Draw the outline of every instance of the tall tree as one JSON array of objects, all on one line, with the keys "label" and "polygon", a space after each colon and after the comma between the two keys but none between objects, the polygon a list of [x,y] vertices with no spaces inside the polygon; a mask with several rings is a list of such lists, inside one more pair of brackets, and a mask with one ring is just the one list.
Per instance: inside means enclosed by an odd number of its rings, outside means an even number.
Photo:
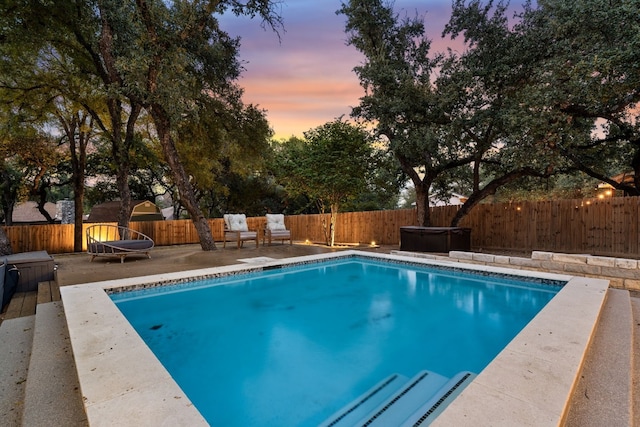
[{"label": "tall tree", "polygon": [[447,171],[469,164],[474,158],[470,149],[459,140],[448,139],[440,127],[449,122],[446,110],[441,109],[432,80],[433,74],[441,62],[441,55],[430,56],[431,41],[425,36],[425,24],[418,18],[400,18],[393,10],[393,4],[377,0],[352,0],[343,4],[339,12],[347,16],[346,29],[348,37],[347,41],[365,56],[364,64],[354,68],[366,93],[360,100],[360,105],[353,109],[353,115],[375,124],[377,133],[387,138],[391,150],[397,158],[403,171],[411,180],[416,191],[416,201],[418,224],[425,226],[430,225],[429,204],[430,189],[438,177]]},{"label": "tall tree", "polygon": [[[130,191],[128,185],[128,178],[131,163],[130,157],[135,135],[135,124],[142,107],[128,101],[117,89],[119,82],[113,58],[108,55],[111,34],[107,25],[104,33],[100,31],[101,23],[91,2],[62,1],[54,3],[46,3],[28,0],[24,2],[6,2],[0,5],[4,42],[2,46],[3,90],[17,94],[25,100],[39,100],[31,109],[41,114],[48,113],[56,119],[53,127],[66,125],[58,120],[72,113],[67,107],[72,104],[76,112],[80,108],[91,115],[96,126],[111,143],[119,195],[122,200],[119,221],[120,225],[127,225],[129,220]],[[76,203],[76,216],[81,216],[82,203]],[[22,108],[30,103],[14,103],[14,108]],[[82,177],[74,176],[74,181],[84,184]],[[81,233],[75,240],[82,239]]]},{"label": "tall tree", "polygon": [[56,115],[69,145],[70,159],[72,174],[72,180],[74,207],[74,251],[78,252],[82,251],[83,245],[83,210],[85,187],[85,182],[87,163],[87,149],[92,138],[94,130],[93,125],[93,120],[87,112],[82,110],[73,110],[65,114],[62,108],[56,111]]},{"label": "tall tree", "polygon": [[[639,58],[635,47],[640,37],[640,19],[636,11],[637,2],[616,1],[607,3],[589,0],[574,1],[552,0],[526,4],[524,12],[515,19],[510,29],[506,3],[456,0],[446,32],[454,36],[462,33],[470,48],[461,58],[462,62],[480,84],[482,96],[500,95],[499,100],[506,114],[501,122],[506,131],[499,141],[500,149],[492,151],[503,160],[497,161],[494,156],[484,159],[483,164],[491,179],[483,188],[474,187],[474,192],[453,221],[459,220],[468,210],[470,203],[476,203],[488,189],[494,191],[496,179],[508,184],[500,174],[507,167],[522,165],[519,170],[529,175],[547,177],[552,174],[581,171],[601,181],[607,182],[629,194],[638,194],[637,177],[634,182],[617,182],[611,176],[630,169],[637,172],[640,165],[640,138],[637,115],[639,77],[635,65]],[[482,108],[478,117],[486,116],[493,108]],[[473,96],[475,84],[468,84],[466,90]],[[516,146],[509,141],[518,140]]]},{"label": "tall tree", "polygon": [[[181,202],[189,213],[200,237],[201,246],[207,251],[216,248],[207,222],[198,204],[188,175],[180,159],[176,143],[176,131],[185,114],[213,104],[223,111],[225,105],[239,105],[242,92],[234,83],[240,72],[240,66],[236,57],[240,40],[231,38],[220,27],[213,14],[228,10],[237,15],[245,14],[259,15],[274,29],[279,23],[279,17],[273,13],[273,1],[261,0],[246,3],[235,1],[212,1],[176,2],[167,7],[164,2],[137,0],[135,4],[135,13],[141,27],[140,44],[135,51],[134,69],[144,78],[138,80],[136,89],[130,92],[131,96],[138,97],[152,117],[165,158],[173,173],[173,181],[180,193]],[[211,112],[210,108],[205,107],[201,111]]]},{"label": "tall tree", "polygon": [[[502,186],[527,177],[548,177],[552,174],[566,172],[580,165],[569,154],[567,147],[586,140],[593,132],[592,122],[568,118],[564,111],[551,109],[547,103],[552,97],[553,85],[543,79],[556,79],[542,63],[549,54],[545,49],[554,43],[540,37],[545,31],[531,32],[540,24],[526,18],[511,20],[507,17],[508,3],[500,1],[460,0],[453,1],[452,16],[442,35],[464,36],[464,52],[459,54],[450,50],[447,55],[429,55],[429,42],[424,35],[425,26],[418,18],[401,20],[393,11],[391,2],[385,4],[380,0],[351,0],[339,11],[347,16],[348,41],[366,56],[365,64],[355,68],[366,94],[352,113],[377,125],[377,131],[389,139],[391,148],[415,186],[419,225],[429,225],[429,192],[446,193],[452,190],[452,183],[468,182],[469,197],[452,221],[454,226],[477,204]],[[533,16],[537,16],[532,9],[525,9]]]},{"label": "tall tree", "polygon": [[21,119],[22,115],[18,114],[11,118],[7,118],[7,114],[0,114],[0,158],[2,162],[2,206],[6,224],[11,226],[13,206],[17,203],[31,197],[37,200],[37,207],[42,215],[50,222],[54,221],[43,207],[48,200],[46,191],[51,184],[48,179],[56,168],[61,158],[61,154],[51,136],[41,131],[38,125],[31,123],[23,123]]},{"label": "tall tree", "polygon": [[[77,52],[75,63],[97,82],[101,83],[97,88],[109,114],[103,115],[95,104],[84,104],[98,127],[111,143],[111,152],[116,171],[116,181],[121,202],[118,218],[118,224],[125,227],[129,224],[130,216],[131,194],[129,180],[132,164],[131,152],[134,148],[136,137],[136,124],[143,107],[140,101],[130,96],[123,90],[123,86],[134,83],[125,81],[122,70],[125,65],[120,54],[128,48],[122,45],[134,41],[136,27],[128,21],[127,14],[134,14],[134,9],[126,2],[118,4],[108,1],[91,2],[64,2],[62,7],[58,8],[59,4],[53,6],[54,10],[49,12],[57,20],[53,22],[67,30],[77,43],[71,52]],[[68,34],[63,34],[63,38],[53,40],[57,49],[66,49]]]},{"label": "tall tree", "polygon": [[[488,2],[455,0],[452,7],[452,16],[443,33],[455,39],[460,35],[464,36],[465,50],[460,55],[451,52],[443,62],[439,76],[435,82],[440,101],[444,103],[450,122],[443,130],[454,139],[468,141],[465,145],[471,149],[474,157],[470,167],[461,170],[470,174],[470,187],[467,192],[468,198],[452,220],[452,226],[457,226],[459,221],[477,204],[503,186],[526,177],[544,177],[567,170],[568,165],[550,146],[556,143],[557,133],[550,133],[549,123],[544,115],[534,114],[528,106],[530,92],[525,90],[537,68],[537,63],[526,59],[532,54],[521,51],[522,37],[518,23],[507,18],[508,4],[504,2]],[[450,179],[450,174],[444,174],[444,179]]]}]

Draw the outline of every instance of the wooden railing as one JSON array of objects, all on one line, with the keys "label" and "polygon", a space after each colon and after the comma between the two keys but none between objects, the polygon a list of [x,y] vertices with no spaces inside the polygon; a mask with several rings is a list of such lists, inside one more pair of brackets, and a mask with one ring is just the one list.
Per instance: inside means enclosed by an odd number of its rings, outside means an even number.
[{"label": "wooden railing", "polygon": [[[472,248],[476,250],[539,250],[600,255],[640,257],[640,197],[627,198],[587,199],[535,202],[483,204],[476,207],[462,221],[460,226],[471,228]],[[400,210],[342,213],[337,216],[336,243],[368,243],[372,241],[386,245],[398,245],[400,240],[400,226],[417,224],[416,212],[412,209]],[[5,226],[14,252],[45,250],[53,254],[73,251],[73,225]],[[190,219],[172,221],[136,222],[130,224],[131,228],[150,236],[160,246],[199,243],[198,236]],[[286,216],[285,221],[295,241],[325,242],[322,221],[329,221],[329,214]],[[457,206],[431,208],[432,226],[448,226],[457,211]],[[222,241],[224,228],[222,219],[209,219],[214,239]],[[250,230],[264,227],[265,217],[247,218]]]}]

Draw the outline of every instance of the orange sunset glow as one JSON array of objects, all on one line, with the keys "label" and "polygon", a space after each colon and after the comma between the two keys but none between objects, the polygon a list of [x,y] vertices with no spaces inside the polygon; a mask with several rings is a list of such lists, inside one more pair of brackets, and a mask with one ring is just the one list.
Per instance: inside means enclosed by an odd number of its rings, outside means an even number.
[{"label": "orange sunset glow", "polygon": [[[281,14],[284,21],[284,31],[280,31],[280,37],[270,30],[263,30],[258,21],[239,18],[223,17],[222,26],[231,36],[241,36],[240,58],[245,70],[238,83],[244,88],[244,101],[266,110],[268,119],[277,139],[286,139],[292,136],[302,137],[304,132],[342,116],[349,117],[352,107],[357,106],[364,93],[352,68],[362,63],[363,58],[353,47],[345,45],[344,16],[334,14],[340,7],[341,1],[287,0],[282,6]],[[444,51],[454,44],[450,39],[441,39],[441,33],[450,15],[451,0],[396,0],[395,8],[401,16],[423,16],[434,53]]]}]

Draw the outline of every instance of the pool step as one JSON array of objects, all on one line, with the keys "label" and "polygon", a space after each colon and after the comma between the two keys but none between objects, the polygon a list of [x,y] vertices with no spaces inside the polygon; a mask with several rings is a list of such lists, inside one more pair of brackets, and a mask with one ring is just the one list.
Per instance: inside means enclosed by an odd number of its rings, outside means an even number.
[{"label": "pool step", "polygon": [[422,371],[410,379],[397,374],[387,378],[329,418],[321,427],[374,426],[409,426],[428,425],[462,390],[476,375],[469,372],[461,372],[450,379],[430,371]]},{"label": "pool step", "polygon": [[447,392],[442,388],[449,383],[449,379],[439,374],[428,371],[422,371],[407,382],[403,388],[397,392],[384,402],[377,408],[356,424],[360,426],[399,426],[410,417],[423,407],[423,405],[435,397],[439,397]]},{"label": "pool step", "polygon": [[408,418],[403,423],[400,427],[419,426],[427,426],[453,401],[476,376],[476,374],[466,371],[457,374],[453,377],[437,392]]},{"label": "pool step", "polygon": [[326,420],[320,427],[335,427],[352,426],[368,414],[400,389],[410,380],[405,376],[398,374],[393,374],[383,380],[342,408]]}]

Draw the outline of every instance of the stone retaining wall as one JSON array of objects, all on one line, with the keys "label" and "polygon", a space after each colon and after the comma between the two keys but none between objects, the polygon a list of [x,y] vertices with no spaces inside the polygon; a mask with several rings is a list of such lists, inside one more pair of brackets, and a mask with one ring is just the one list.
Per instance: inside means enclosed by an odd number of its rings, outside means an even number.
[{"label": "stone retaining wall", "polygon": [[[534,251],[530,258],[458,251],[451,251],[448,256],[411,252],[410,255],[430,259],[439,260],[458,261],[473,264],[490,265],[508,268],[527,270],[541,271],[579,276],[605,279],[610,281],[610,287],[620,289],[640,291],[640,264],[638,260],[631,259],[596,256],[584,254],[571,254],[548,252]],[[408,252],[394,251],[398,255],[408,255]]]}]

